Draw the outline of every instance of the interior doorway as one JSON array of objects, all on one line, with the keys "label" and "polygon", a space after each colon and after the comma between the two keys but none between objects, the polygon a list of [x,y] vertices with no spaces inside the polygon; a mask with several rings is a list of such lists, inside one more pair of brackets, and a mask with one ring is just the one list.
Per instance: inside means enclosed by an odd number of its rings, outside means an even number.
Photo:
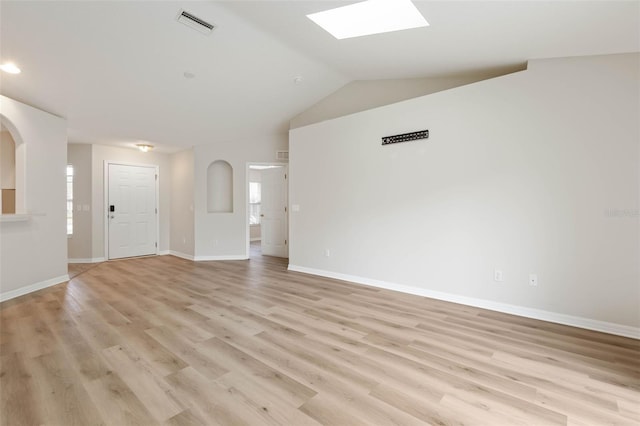
[{"label": "interior doorway", "polygon": [[22,214],[26,213],[25,204],[25,146],[15,126],[3,116],[0,114],[0,214]]},{"label": "interior doorway", "polygon": [[1,214],[16,214],[16,208],[16,144],[10,132],[0,122],[0,190],[1,194],[0,201],[0,210]]},{"label": "interior doorway", "polygon": [[250,163],[247,167],[247,253],[250,258],[264,255],[288,258],[288,168],[286,164],[272,163]]},{"label": "interior doorway", "polygon": [[157,186],[158,170],[157,166],[120,164],[114,163],[106,163],[106,204],[107,249],[108,259],[115,259],[156,254],[158,250],[158,223]]}]

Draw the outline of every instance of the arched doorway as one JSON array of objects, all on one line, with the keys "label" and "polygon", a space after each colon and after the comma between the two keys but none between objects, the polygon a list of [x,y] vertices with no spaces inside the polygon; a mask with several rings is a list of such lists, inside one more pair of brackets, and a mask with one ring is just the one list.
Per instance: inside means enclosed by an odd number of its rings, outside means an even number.
[{"label": "arched doorway", "polygon": [[1,194],[0,201],[0,212],[3,214],[25,213],[24,188],[24,171],[25,147],[16,128],[4,116],[0,116],[0,190]]}]

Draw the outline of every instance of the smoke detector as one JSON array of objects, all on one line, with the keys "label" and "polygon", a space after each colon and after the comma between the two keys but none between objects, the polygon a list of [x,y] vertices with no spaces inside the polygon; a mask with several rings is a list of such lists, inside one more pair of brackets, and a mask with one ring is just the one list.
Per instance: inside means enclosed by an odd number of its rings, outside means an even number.
[{"label": "smoke detector", "polygon": [[177,17],[177,21],[197,31],[206,35],[211,33],[215,27],[214,25],[184,10],[180,10]]}]

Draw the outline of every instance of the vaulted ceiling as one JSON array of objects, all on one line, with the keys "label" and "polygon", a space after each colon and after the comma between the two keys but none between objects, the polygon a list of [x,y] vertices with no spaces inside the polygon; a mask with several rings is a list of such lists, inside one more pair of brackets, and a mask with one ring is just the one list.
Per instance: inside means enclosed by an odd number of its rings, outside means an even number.
[{"label": "vaulted ceiling", "polygon": [[[306,18],[306,14],[352,3],[341,1],[208,1],[186,2],[160,1],[0,1],[0,61],[15,61],[24,71],[19,75],[0,75],[0,93],[68,119],[70,142],[132,144],[143,139],[168,150],[241,138],[259,138],[262,133],[286,133],[291,118],[352,80],[428,77],[493,70],[507,72],[534,58],[607,54],[640,51],[640,1],[612,1],[413,1],[429,22],[430,27],[338,41]],[[175,21],[181,8],[217,26],[209,36],[201,34]]]}]

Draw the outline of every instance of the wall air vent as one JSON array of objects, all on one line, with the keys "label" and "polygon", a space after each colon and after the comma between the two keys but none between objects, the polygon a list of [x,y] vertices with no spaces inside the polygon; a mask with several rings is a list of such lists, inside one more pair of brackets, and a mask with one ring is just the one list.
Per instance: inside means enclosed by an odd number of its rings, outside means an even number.
[{"label": "wall air vent", "polygon": [[429,139],[429,130],[423,130],[419,131],[391,136],[382,137],[382,146],[386,145],[398,143],[423,139]]},{"label": "wall air vent", "polygon": [[276,151],[276,160],[287,161],[289,160],[289,151]]},{"label": "wall air vent", "polygon": [[181,9],[177,17],[177,21],[199,32],[207,35],[211,33],[215,27],[214,25],[207,22]]}]

